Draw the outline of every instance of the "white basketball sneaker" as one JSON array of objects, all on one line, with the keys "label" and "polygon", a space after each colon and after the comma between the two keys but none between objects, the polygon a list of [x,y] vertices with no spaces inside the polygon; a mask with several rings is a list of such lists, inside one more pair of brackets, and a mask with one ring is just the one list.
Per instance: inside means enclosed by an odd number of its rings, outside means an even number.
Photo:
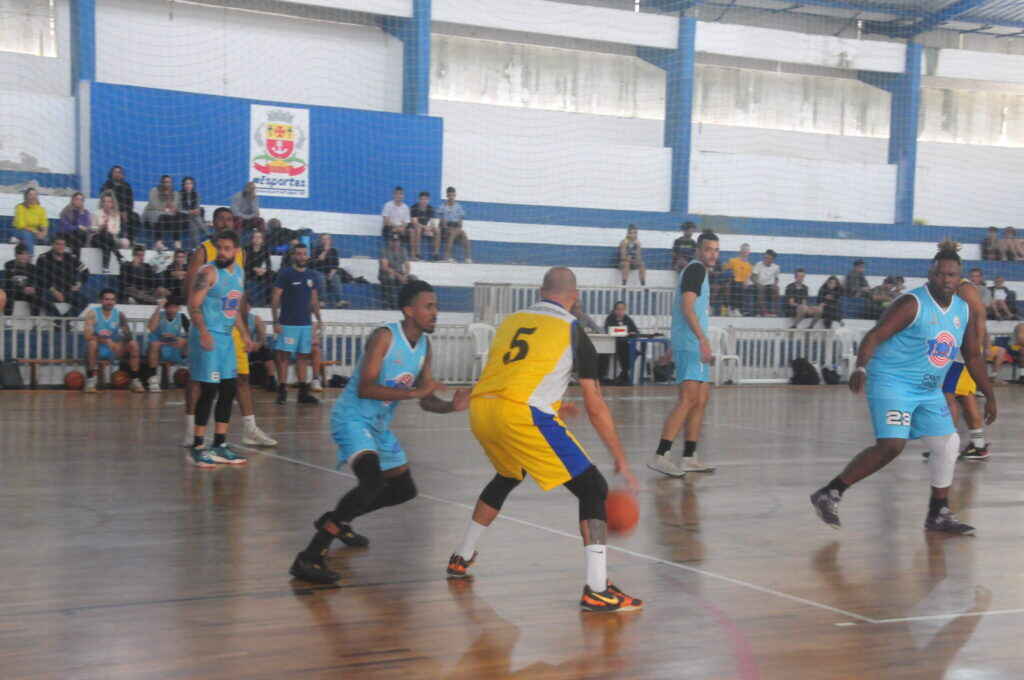
[{"label": "white basketball sneaker", "polygon": [[681,466],[686,472],[705,473],[709,473],[714,471],[715,467],[701,463],[696,456],[688,457],[683,456]]},{"label": "white basketball sneaker", "polygon": [[148,379],[148,390],[151,392],[157,393],[161,392],[160,381],[160,376],[155,374]]},{"label": "white basketball sneaker", "polygon": [[321,381],[319,378],[314,378],[310,383],[310,390],[313,392],[323,392],[323,389]]},{"label": "white basketball sneaker", "polygon": [[668,454],[663,455],[651,454],[646,467],[670,477],[680,478],[686,475],[686,470],[674,462]]},{"label": "white basketball sneaker", "polygon": [[246,428],[242,441],[243,445],[254,446],[272,447],[277,446],[278,442],[266,434],[257,426],[253,426],[250,428]]}]

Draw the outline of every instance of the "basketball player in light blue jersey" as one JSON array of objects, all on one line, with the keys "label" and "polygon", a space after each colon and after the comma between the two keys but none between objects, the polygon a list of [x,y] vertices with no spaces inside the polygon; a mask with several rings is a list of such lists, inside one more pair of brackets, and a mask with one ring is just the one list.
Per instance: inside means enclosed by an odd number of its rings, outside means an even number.
[{"label": "basketball player in light blue jersey", "polygon": [[[200,393],[196,405],[194,440],[186,459],[198,467],[206,468],[221,464],[244,464],[246,459],[232,451],[225,442],[237,386],[236,348],[232,332],[237,328],[246,351],[253,348],[247,326],[242,319],[244,288],[244,269],[234,260],[239,244],[237,233],[229,230],[216,234],[216,256],[213,263],[203,265],[199,270],[189,298],[189,310],[193,325],[189,337],[190,378],[200,384]],[[206,425],[216,400],[214,444],[208,451],[203,449]]]},{"label": "basketball player in light blue jersey", "polygon": [[187,318],[181,311],[182,300],[176,296],[169,296],[163,304],[157,306],[147,324],[148,332],[147,363],[150,374],[148,381],[148,391],[153,392],[161,392],[159,366],[161,362],[176,364],[183,363],[187,352],[187,338],[190,324]]},{"label": "basketball player in light blue jersey", "polygon": [[943,242],[933,260],[926,285],[913,290],[896,300],[874,328],[866,334],[859,347],[856,368],[849,381],[851,391],[859,393],[867,381],[867,396],[877,442],[858,454],[834,480],[811,495],[811,503],[822,520],[834,528],[839,528],[838,503],[848,487],[883,468],[901,453],[908,439],[921,439],[930,451],[929,462],[932,492],[925,524],[927,530],[966,535],[974,533],[974,528],[959,521],[948,506],[948,496],[959,451],[959,438],[942,390],[944,378],[961,347],[966,364],[986,398],[986,422],[993,423],[997,414],[996,402],[979,344],[978,324],[985,324],[985,319],[971,314],[968,304],[956,294],[961,278],[961,261],[955,243]]},{"label": "basketball player in light blue jersey", "polygon": [[134,392],[144,392],[144,387],[139,379],[140,361],[140,348],[132,334],[127,318],[116,306],[116,292],[111,289],[103,289],[99,295],[100,305],[89,309],[84,316],[84,335],[86,343],[86,357],[87,379],[84,388],[84,393],[97,393],[97,361],[119,362],[127,359],[131,375],[130,389]]},{"label": "basketball player in light blue jersey", "polygon": [[315,521],[316,533],[306,549],[298,554],[289,572],[296,578],[317,583],[335,583],[341,576],[328,569],[324,559],[331,542],[336,538],[351,546],[368,546],[368,539],[352,530],[351,523],[355,518],[381,508],[398,505],[415,498],[417,491],[410,472],[406,453],[389,427],[399,401],[417,399],[424,411],[442,414],[465,410],[469,403],[469,390],[457,389],[451,402],[442,400],[433,394],[444,387],[432,377],[429,335],[434,331],[438,312],[436,295],[428,283],[418,280],[404,284],[397,297],[404,319],[378,328],[370,337],[360,364],[332,409],[331,420],[332,435],[338,446],[339,466],[345,462],[357,477],[358,485],[342,497],[333,511],[325,513]]},{"label": "basketball player in light blue jersey", "polygon": [[[719,239],[713,232],[705,231],[698,237],[695,258],[679,274],[673,303],[671,341],[678,388],[678,401],[664,423],[658,448],[646,465],[651,469],[671,477],[682,477],[688,472],[711,472],[715,468],[700,463],[695,455],[706,406],[710,396],[710,366],[713,359],[713,353],[707,333],[709,327],[710,301],[709,277],[719,255]],[[679,461],[673,460],[669,453],[675,439],[681,430],[685,430],[684,453]]]}]

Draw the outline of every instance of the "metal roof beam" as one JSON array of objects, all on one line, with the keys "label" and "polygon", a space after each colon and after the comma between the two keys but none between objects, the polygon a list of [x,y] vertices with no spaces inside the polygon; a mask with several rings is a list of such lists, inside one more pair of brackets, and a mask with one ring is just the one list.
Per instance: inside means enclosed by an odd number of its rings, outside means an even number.
[{"label": "metal roof beam", "polygon": [[910,38],[938,27],[945,23],[956,19],[962,15],[982,6],[990,0],[957,0],[941,10],[924,15],[919,21],[911,24],[902,24],[895,22],[865,22],[865,28],[868,32],[888,35],[895,38]]}]

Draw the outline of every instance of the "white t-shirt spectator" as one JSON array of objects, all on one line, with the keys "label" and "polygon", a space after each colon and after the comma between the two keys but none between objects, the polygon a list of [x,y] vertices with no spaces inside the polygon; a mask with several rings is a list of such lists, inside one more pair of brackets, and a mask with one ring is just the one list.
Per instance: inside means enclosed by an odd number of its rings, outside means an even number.
[{"label": "white t-shirt spectator", "polygon": [[778,264],[773,262],[771,265],[765,265],[763,261],[760,261],[754,265],[752,274],[754,283],[761,286],[765,286],[778,285],[780,272],[780,268]]},{"label": "white t-shirt spectator", "polygon": [[994,300],[1007,300],[1007,289],[1000,287],[992,287],[991,291]]},{"label": "white t-shirt spectator", "polygon": [[403,226],[411,222],[409,205],[403,202],[401,205],[396,204],[392,199],[383,205],[382,214],[389,226]]}]

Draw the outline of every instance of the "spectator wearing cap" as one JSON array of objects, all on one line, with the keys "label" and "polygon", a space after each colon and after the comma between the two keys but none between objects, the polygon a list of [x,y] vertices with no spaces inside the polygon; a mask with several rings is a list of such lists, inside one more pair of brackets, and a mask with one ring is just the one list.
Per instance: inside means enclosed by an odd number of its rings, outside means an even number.
[{"label": "spectator wearing cap", "polygon": [[460,242],[463,248],[464,263],[472,263],[470,241],[464,227],[465,212],[462,205],[456,201],[456,188],[449,186],[446,190],[446,199],[442,204],[438,212],[440,221],[441,237],[444,241],[445,247],[444,259],[449,262],[454,262],[453,255],[453,247],[456,242]]},{"label": "spectator wearing cap", "polygon": [[392,200],[385,203],[382,209],[382,236],[385,241],[385,249],[390,249],[390,234],[397,233],[401,238],[405,238],[411,220],[410,209],[404,202],[405,193],[403,187],[397,185],[393,190]]},{"label": "spectator wearing cap", "polygon": [[865,262],[859,259],[854,261],[851,271],[847,274],[843,287],[845,296],[856,298],[869,298],[871,294],[871,288],[867,280],[865,273]]},{"label": "spectator wearing cap", "polygon": [[743,243],[737,256],[730,259],[724,264],[723,271],[731,271],[733,280],[730,289],[726,311],[729,316],[742,316],[745,296],[746,291],[751,284],[752,266],[749,262],[751,248],[748,243]]},{"label": "spectator wearing cap", "polygon": [[381,285],[384,306],[389,309],[398,309],[398,292],[404,284],[416,278],[410,273],[410,265],[403,248],[399,232],[392,230],[387,239],[387,244],[381,254],[379,262],[379,281]]},{"label": "spectator wearing cap", "polygon": [[761,260],[753,266],[752,276],[759,316],[775,316],[775,303],[779,296],[779,287],[780,267],[775,261],[777,255],[774,250],[768,248],[763,255]]},{"label": "spectator wearing cap", "polygon": [[792,328],[798,328],[803,319],[810,317],[812,321],[810,328],[814,328],[818,321],[823,316],[824,308],[822,304],[814,305],[808,304],[809,290],[805,282],[805,269],[797,268],[794,273],[794,281],[786,286],[784,295],[786,306],[787,316],[793,318]]},{"label": "spectator wearing cap", "polygon": [[674,271],[679,272],[694,258],[696,246],[696,241],[694,237],[696,226],[692,221],[686,221],[681,224],[682,235],[675,239],[673,243],[672,250],[673,257],[672,266]]},{"label": "spectator wearing cap", "polygon": [[143,245],[135,245],[132,250],[132,260],[122,264],[120,272],[120,296],[122,301],[127,302],[133,301],[138,304],[157,304],[159,300],[167,297],[168,291],[160,285],[160,280],[153,266],[144,261],[146,251]]},{"label": "spectator wearing cap", "polygon": [[999,238],[998,229],[994,226],[989,226],[986,237],[981,244],[981,254],[983,260],[998,260],[1003,259],[999,245]]}]

